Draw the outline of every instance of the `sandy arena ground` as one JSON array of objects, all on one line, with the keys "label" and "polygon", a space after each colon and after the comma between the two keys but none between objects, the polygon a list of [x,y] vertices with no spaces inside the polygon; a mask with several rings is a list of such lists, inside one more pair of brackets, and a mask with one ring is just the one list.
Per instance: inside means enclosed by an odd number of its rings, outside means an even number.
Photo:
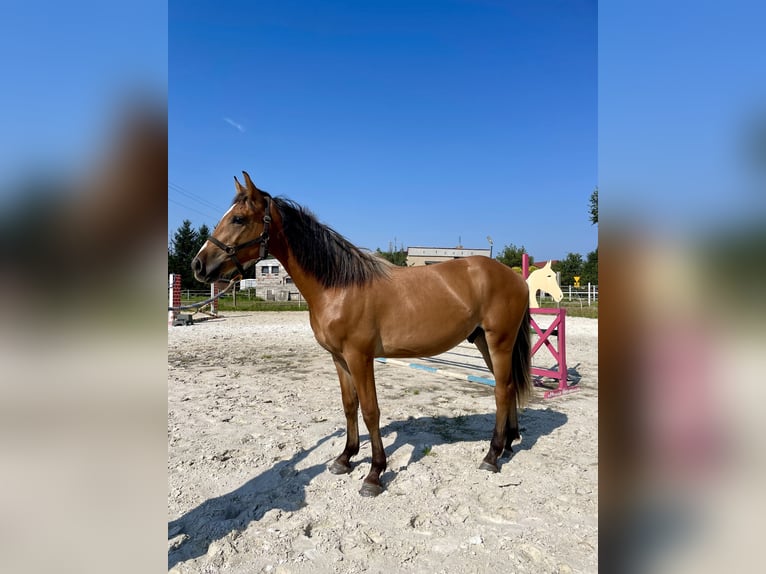
[{"label": "sandy arena ground", "polygon": [[[364,572],[471,573],[581,573],[597,571],[598,466],[597,413],[597,320],[567,317],[567,358],[569,370],[579,381],[580,391],[544,401],[540,389],[520,417],[523,439],[511,457],[500,459],[500,474],[479,470],[494,424],[493,387],[397,365],[375,363],[383,439],[388,459],[383,494],[370,500],[357,494],[370,463],[370,444],[360,415],[361,449],[351,474],[336,477],[325,469],[345,445],[345,423],[336,373],[330,356],[313,339],[307,312],[225,313],[224,317],[168,330],[168,568],[175,573],[360,573]],[[473,346],[463,345],[440,359],[452,370],[472,353],[479,355]],[[551,367],[553,361],[539,353],[535,366]]]}]

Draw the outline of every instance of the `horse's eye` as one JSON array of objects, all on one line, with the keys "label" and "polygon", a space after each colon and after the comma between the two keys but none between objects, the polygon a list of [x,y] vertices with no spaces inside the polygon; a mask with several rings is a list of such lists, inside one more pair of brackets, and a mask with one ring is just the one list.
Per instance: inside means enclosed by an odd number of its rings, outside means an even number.
[{"label": "horse's eye", "polygon": [[244,217],[238,216],[234,216],[232,219],[232,223],[239,225],[244,225],[246,221]]}]

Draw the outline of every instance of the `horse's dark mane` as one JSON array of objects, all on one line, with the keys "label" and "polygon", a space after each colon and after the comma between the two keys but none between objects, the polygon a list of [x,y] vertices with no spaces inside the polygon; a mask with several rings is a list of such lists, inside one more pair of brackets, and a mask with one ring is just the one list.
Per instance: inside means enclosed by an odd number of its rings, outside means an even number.
[{"label": "horse's dark mane", "polygon": [[[332,228],[319,222],[314,214],[308,209],[285,197],[273,197],[265,192],[261,192],[270,197],[281,217],[283,232],[292,251],[303,270],[314,276],[326,288],[363,285],[377,278],[388,277],[390,263],[381,257],[357,247]],[[245,199],[238,194],[234,201]]]}]

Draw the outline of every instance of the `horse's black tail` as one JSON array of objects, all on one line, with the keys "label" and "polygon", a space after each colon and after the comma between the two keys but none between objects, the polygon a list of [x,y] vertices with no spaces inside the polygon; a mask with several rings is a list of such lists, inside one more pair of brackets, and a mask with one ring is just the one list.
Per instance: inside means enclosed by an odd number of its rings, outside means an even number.
[{"label": "horse's black tail", "polygon": [[526,404],[530,397],[533,388],[530,368],[531,366],[531,358],[530,354],[531,348],[530,314],[528,306],[521,321],[512,353],[512,380],[516,387],[516,395],[519,406]]}]

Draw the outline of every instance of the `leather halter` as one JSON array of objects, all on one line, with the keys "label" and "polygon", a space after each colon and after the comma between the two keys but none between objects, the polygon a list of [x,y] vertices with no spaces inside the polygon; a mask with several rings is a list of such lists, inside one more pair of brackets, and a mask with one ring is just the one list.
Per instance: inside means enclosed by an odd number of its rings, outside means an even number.
[{"label": "leather halter", "polygon": [[236,256],[237,252],[253,245],[260,244],[259,258],[252,263],[256,264],[266,257],[268,251],[269,231],[272,219],[270,215],[271,199],[269,196],[264,196],[266,201],[266,207],[263,220],[263,230],[257,238],[237,245],[231,246],[225,244],[211,235],[206,239],[225,252],[235,265],[241,276],[245,276],[245,270],[242,264]]}]

